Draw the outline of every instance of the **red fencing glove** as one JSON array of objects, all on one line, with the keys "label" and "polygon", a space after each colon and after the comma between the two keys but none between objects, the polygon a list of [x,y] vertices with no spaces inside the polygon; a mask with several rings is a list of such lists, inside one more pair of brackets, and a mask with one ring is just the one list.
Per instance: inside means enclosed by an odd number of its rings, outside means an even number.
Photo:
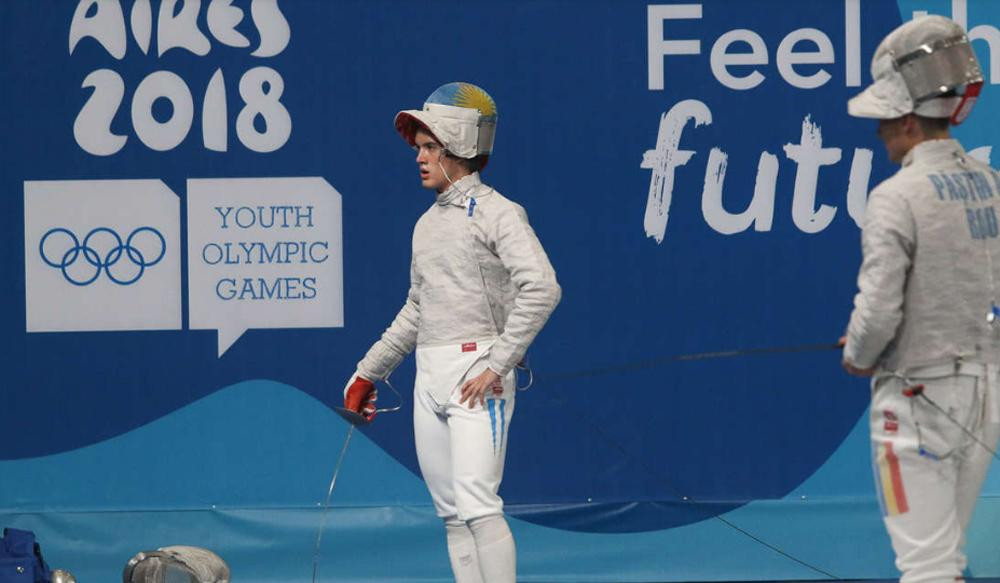
[{"label": "red fencing glove", "polygon": [[362,377],[356,373],[352,377],[345,389],[344,396],[344,407],[349,410],[359,413],[369,421],[373,420],[376,413],[377,390],[372,382]]}]

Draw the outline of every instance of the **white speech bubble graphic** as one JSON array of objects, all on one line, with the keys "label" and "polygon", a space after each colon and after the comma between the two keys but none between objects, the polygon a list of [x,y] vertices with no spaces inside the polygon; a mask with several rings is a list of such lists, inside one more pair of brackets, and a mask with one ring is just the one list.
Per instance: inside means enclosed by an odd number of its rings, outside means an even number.
[{"label": "white speech bubble graphic", "polygon": [[187,183],[188,252],[190,323],[191,329],[214,329],[218,331],[218,354],[220,358],[247,329],[342,327],[343,321],[342,227],[341,195],[321,177],[280,178],[189,179]]},{"label": "white speech bubble graphic", "polygon": [[27,332],[150,330],[176,330],[181,328],[180,202],[179,197],[160,180],[81,180],[77,181],[28,181],[24,182],[26,327]]}]

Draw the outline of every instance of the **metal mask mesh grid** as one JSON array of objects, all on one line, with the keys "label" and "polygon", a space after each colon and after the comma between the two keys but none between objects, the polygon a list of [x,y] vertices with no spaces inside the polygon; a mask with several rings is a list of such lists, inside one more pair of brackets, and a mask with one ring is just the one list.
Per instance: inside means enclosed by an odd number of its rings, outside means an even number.
[{"label": "metal mask mesh grid", "polygon": [[983,80],[983,75],[968,39],[963,35],[922,45],[916,50],[896,58],[895,63],[916,105],[931,99],[940,97],[951,91]]},{"label": "metal mask mesh grid", "polygon": [[202,548],[183,546],[170,546],[154,551],[140,552],[129,561],[123,572],[123,583],[229,583],[230,573],[228,565],[219,557],[213,553]]}]

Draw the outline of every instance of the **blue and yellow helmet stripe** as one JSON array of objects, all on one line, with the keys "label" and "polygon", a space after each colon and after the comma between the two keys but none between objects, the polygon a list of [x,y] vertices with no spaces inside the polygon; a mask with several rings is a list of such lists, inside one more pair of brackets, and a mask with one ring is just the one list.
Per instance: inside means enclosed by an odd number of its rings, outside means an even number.
[{"label": "blue and yellow helmet stripe", "polygon": [[474,109],[478,110],[484,121],[495,121],[498,115],[496,104],[490,95],[483,89],[473,84],[462,82],[452,82],[439,87],[427,98],[426,103],[432,103]]}]

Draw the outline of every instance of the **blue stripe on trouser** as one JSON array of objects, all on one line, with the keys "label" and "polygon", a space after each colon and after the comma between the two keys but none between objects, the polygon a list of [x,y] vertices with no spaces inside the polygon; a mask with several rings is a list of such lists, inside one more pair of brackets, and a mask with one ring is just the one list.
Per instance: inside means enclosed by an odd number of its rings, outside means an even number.
[{"label": "blue stripe on trouser", "polygon": [[505,430],[505,408],[506,400],[501,398],[500,403],[500,407],[499,411],[501,424],[500,439],[500,449],[502,449]]},{"label": "blue stripe on trouser", "polygon": [[[502,449],[506,422],[505,413],[506,399],[487,399],[488,407],[491,423],[493,450],[495,455]],[[499,411],[500,423],[499,444],[497,436],[497,401],[499,401]]]},{"label": "blue stripe on trouser", "polygon": [[494,452],[495,454],[497,449],[496,420],[496,399],[487,399],[488,407],[491,423],[492,439]]}]

